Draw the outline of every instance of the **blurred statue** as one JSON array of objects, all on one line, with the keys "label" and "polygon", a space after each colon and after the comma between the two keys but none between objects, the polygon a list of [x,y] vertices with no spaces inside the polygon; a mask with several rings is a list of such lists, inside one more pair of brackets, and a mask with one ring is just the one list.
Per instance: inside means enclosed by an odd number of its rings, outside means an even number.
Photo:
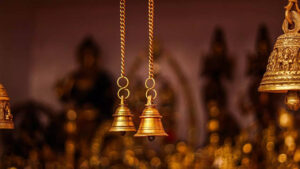
[{"label": "blurred statue", "polygon": [[114,102],[113,84],[110,77],[108,73],[107,73],[99,67],[98,59],[101,59],[101,53],[97,45],[92,38],[88,37],[81,43],[78,49],[77,56],[77,60],[79,64],[78,69],[57,83],[56,90],[60,100],[64,103],[69,104],[73,104],[76,109],[93,109],[95,112],[95,114],[85,115],[95,119],[100,120],[107,119],[111,118],[112,113],[112,109]]},{"label": "blurred statue", "polygon": [[[224,85],[224,80],[232,80],[233,61],[228,57],[227,48],[223,31],[219,27],[215,31],[213,39],[211,46],[211,50],[209,54],[205,57],[204,62],[204,66],[200,74],[206,77],[207,82],[203,89],[203,99],[205,103],[206,109],[210,116],[209,125],[216,125],[211,127],[218,129],[216,129],[220,135],[220,139],[221,143],[224,141],[225,137],[232,137],[238,134],[239,130],[238,126],[234,119],[232,118],[227,109],[227,104],[226,102],[227,98],[226,91]],[[210,135],[215,132],[212,131],[208,127]]]},{"label": "blurred statue", "polygon": [[[243,165],[243,159],[247,158],[247,165],[252,165],[251,168],[255,168],[259,167],[268,168],[268,167],[273,168],[276,161],[276,155],[275,146],[277,138],[275,137],[276,133],[276,122],[275,115],[277,111],[278,107],[275,100],[279,99],[268,93],[258,93],[258,87],[261,79],[265,71],[265,65],[267,65],[269,56],[271,51],[271,46],[268,31],[265,25],[261,25],[258,30],[257,38],[255,48],[255,53],[248,55],[247,74],[251,81],[248,90],[248,96],[249,100],[245,100],[244,96],[240,101],[240,105],[241,111],[245,114],[250,114],[255,118],[252,124],[248,128],[244,130],[245,135],[239,135],[242,141],[240,142],[241,146],[240,150],[243,154],[241,161]],[[247,145],[251,146],[253,150],[247,156],[244,152],[244,147]],[[257,166],[253,166],[254,163]]]},{"label": "blurred statue", "polygon": [[88,37],[79,45],[77,53],[77,60],[79,64],[78,69],[58,82],[56,86],[56,91],[61,102],[64,103],[66,115],[65,128],[67,134],[66,147],[65,149],[67,165],[72,168],[76,163],[80,163],[89,157],[90,153],[89,145],[99,125],[106,120],[111,119],[113,111],[115,91],[111,80],[111,76],[98,66],[101,66],[97,60],[101,59],[101,53],[97,45],[92,38]]},{"label": "blurred statue", "polygon": [[[260,83],[261,78],[262,78],[265,71],[265,66],[267,65],[269,56],[271,51],[271,45],[270,40],[267,29],[265,25],[261,25],[259,28],[256,42],[255,53],[248,56],[247,75],[251,78],[251,82],[248,90],[248,94],[250,98],[251,106],[254,111],[258,121],[262,126],[260,127],[266,128],[269,124],[267,123],[274,123],[274,119],[272,114],[277,111],[278,106],[276,106],[276,101],[279,98],[267,93],[260,93],[257,91]],[[243,111],[246,112],[248,111]]]}]

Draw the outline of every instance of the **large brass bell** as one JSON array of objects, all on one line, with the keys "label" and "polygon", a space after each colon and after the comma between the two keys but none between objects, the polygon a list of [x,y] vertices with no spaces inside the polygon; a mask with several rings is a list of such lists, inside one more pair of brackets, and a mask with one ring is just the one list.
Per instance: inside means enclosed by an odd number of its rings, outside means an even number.
[{"label": "large brass bell", "polygon": [[298,110],[299,106],[294,105],[299,103],[299,97],[296,91],[300,91],[300,29],[300,14],[295,11],[290,11],[290,18],[293,23],[291,29],[291,25],[287,19],[284,20],[282,27],[284,34],[278,37],[273,50],[269,58],[267,68],[259,87],[259,92],[280,93],[288,93],[286,99],[286,103],[287,107],[293,110]]},{"label": "large brass bell", "polygon": [[296,90],[296,91],[300,90],[300,55],[299,51],[300,47],[300,16],[298,12],[292,11],[292,16],[294,23],[294,28],[289,30],[289,25],[286,19],[282,25],[284,34],[278,37],[273,50],[269,58],[267,69],[264,75],[258,90],[261,92],[282,93],[285,93],[290,90]]},{"label": "large brass bell", "polygon": [[130,110],[124,102],[124,98],[122,95],[121,100],[121,102],[119,106],[116,110],[114,114],[113,113],[114,120],[111,127],[110,132],[132,132],[136,131],[133,121],[133,116]]},{"label": "large brass bell", "polygon": [[3,85],[1,83],[0,86],[0,129],[14,129],[14,126],[13,117],[11,113],[9,100],[10,100],[6,91]]},{"label": "large brass bell", "polygon": [[139,128],[137,132],[134,136],[137,137],[148,137],[150,141],[155,140],[153,139],[157,136],[168,136],[163,127],[161,119],[162,119],[162,117],[159,112],[156,108],[155,105],[152,104],[152,96],[148,96],[147,99],[147,103],[145,108],[143,111],[143,112],[140,117],[141,120]]}]

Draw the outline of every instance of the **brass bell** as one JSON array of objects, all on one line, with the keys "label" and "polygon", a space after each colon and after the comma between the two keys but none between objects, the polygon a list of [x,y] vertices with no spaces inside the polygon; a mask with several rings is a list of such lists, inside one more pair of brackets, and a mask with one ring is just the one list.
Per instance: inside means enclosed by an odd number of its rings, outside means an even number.
[{"label": "brass bell", "polygon": [[152,103],[152,98],[153,97],[149,96],[147,98],[147,103],[145,109],[144,109],[142,114],[140,117],[141,120],[139,128],[137,132],[134,136],[137,137],[148,137],[150,141],[155,140],[153,139],[157,136],[168,136],[163,127],[161,119],[162,119],[162,117],[159,112]]},{"label": "brass bell", "polygon": [[300,91],[300,55],[299,51],[300,47],[300,13],[293,11],[291,11],[291,17],[294,24],[294,28],[290,29],[287,19],[285,19],[282,27],[284,34],[278,37],[273,50],[269,58],[267,68],[265,73],[261,82],[258,90],[261,92],[278,93],[285,93],[288,91]]},{"label": "brass bell", "polygon": [[11,113],[9,100],[10,100],[6,91],[3,85],[1,83],[0,85],[0,129],[14,129],[13,115]]},{"label": "brass bell", "polygon": [[111,126],[110,132],[131,132],[136,131],[133,121],[133,116],[130,110],[124,102],[124,98],[122,95],[121,100],[121,102],[119,106],[113,115],[114,119],[113,123],[112,124],[112,128]]}]

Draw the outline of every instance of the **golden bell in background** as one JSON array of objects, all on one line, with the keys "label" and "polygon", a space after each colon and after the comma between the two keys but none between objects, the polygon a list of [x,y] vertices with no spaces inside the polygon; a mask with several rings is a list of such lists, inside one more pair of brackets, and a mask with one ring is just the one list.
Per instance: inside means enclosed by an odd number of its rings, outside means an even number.
[{"label": "golden bell in background", "polygon": [[14,129],[13,117],[11,113],[9,100],[10,100],[6,91],[3,85],[1,83],[0,85],[0,129]]},{"label": "golden bell in background", "polygon": [[133,116],[130,110],[124,102],[124,98],[122,95],[121,100],[121,102],[115,113],[113,114],[114,120],[111,127],[110,132],[132,132],[136,131],[133,121]]},{"label": "golden bell in background", "polygon": [[143,111],[143,112],[140,117],[141,120],[139,128],[137,132],[134,136],[137,137],[148,137],[148,138],[150,141],[154,140],[156,136],[168,136],[163,127],[161,119],[162,119],[162,117],[159,112],[156,108],[155,105],[152,104],[152,96],[148,96],[147,99],[147,103],[145,108]]},{"label": "golden bell in background", "polygon": [[[297,1],[289,0],[289,4],[286,7],[286,17],[283,23],[282,27],[284,34],[278,37],[273,50],[269,58],[267,68],[259,87],[259,92],[280,93],[287,93],[285,101],[286,106],[291,110],[295,111],[300,108],[300,101],[298,92],[300,89],[300,55],[299,51],[300,47],[300,16]],[[297,11],[292,10],[295,3]]]}]

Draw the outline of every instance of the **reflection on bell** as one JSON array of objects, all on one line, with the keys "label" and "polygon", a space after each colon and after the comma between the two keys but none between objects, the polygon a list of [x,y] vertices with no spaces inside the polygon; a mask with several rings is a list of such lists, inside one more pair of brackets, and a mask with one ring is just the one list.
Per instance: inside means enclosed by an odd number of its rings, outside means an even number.
[{"label": "reflection on bell", "polygon": [[11,113],[9,100],[10,100],[6,91],[3,85],[1,83],[0,85],[0,129],[14,129],[13,117]]},{"label": "reflection on bell", "polygon": [[133,118],[133,116],[130,111],[130,110],[124,102],[124,97],[121,97],[121,102],[119,106],[113,116],[114,118],[114,122],[113,120],[112,126],[110,130],[110,132],[127,132],[136,131],[133,121],[132,116]]},{"label": "reflection on bell", "polygon": [[153,97],[149,96],[147,98],[147,103],[145,109],[144,109],[142,114],[140,117],[141,121],[140,124],[138,131],[134,136],[137,137],[148,137],[150,141],[154,139],[155,136],[168,136],[163,127],[161,120],[162,117],[158,111],[152,103],[152,98]]},{"label": "reflection on bell", "polygon": [[284,34],[278,37],[277,41],[271,54],[268,62],[267,69],[264,75],[258,90],[261,92],[282,93],[285,93],[290,90],[300,90],[300,57],[299,53],[300,45],[300,14],[292,10],[291,15],[294,24],[294,28],[290,28],[287,20],[285,20],[282,27],[284,32]]}]

